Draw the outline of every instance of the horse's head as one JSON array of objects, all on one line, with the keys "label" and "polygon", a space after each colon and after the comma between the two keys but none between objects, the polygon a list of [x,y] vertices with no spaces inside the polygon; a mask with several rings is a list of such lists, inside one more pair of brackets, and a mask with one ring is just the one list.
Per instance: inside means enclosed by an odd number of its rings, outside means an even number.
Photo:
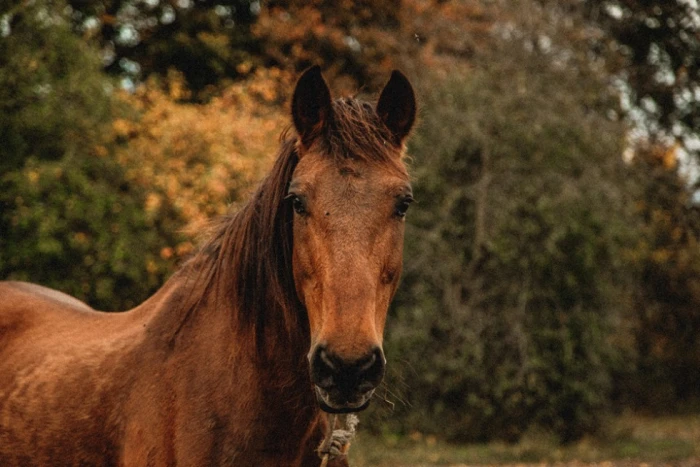
[{"label": "horse's head", "polygon": [[287,197],[294,211],[293,232],[293,273],[297,293],[308,314],[311,342],[309,358],[311,380],[322,408],[331,412],[359,411],[366,407],[374,390],[383,377],[385,362],[382,346],[382,336],[389,304],[396,290],[401,272],[405,213],[412,199],[408,174],[402,161],[403,143],[415,119],[416,105],[411,84],[396,70],[382,92],[376,107],[353,99],[331,100],[330,92],[317,66],[304,73],[297,84],[292,101],[293,122],[299,136],[298,149],[299,161],[291,179]]}]

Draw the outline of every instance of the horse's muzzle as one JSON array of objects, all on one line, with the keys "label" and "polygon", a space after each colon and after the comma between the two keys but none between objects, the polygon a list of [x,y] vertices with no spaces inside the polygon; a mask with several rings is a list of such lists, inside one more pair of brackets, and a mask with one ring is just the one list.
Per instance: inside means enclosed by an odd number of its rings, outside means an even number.
[{"label": "horse's muzzle", "polygon": [[327,412],[336,413],[356,412],[364,409],[368,406],[375,389],[381,381],[384,375],[385,365],[385,358],[381,348],[375,347],[368,354],[361,358],[353,361],[343,359],[329,351],[325,345],[317,345],[310,357],[310,370],[311,380],[315,387],[317,398],[322,409]]}]

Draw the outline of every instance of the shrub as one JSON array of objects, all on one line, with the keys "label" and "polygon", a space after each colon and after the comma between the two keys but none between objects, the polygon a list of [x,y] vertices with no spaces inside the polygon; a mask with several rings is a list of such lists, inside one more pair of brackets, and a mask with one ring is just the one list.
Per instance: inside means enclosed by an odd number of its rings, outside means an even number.
[{"label": "shrub", "polygon": [[0,47],[0,139],[0,173],[21,167],[28,157],[45,160],[58,160],[67,153],[79,153],[99,140],[101,131],[112,115],[111,83],[102,76],[99,54],[84,41],[71,32],[69,16],[62,1],[50,2],[39,0],[31,2],[9,2],[0,7],[0,19],[4,25]]},{"label": "shrub", "polygon": [[145,190],[126,181],[122,167],[108,157],[66,157],[54,162],[28,161],[23,169],[11,172],[3,177],[0,192],[0,230],[0,270],[5,279],[25,280],[52,287],[75,296],[100,309],[113,310],[130,308],[149,296],[172,270],[175,258],[170,252],[184,239],[177,233],[180,222],[176,211],[172,209],[153,217],[145,208]]},{"label": "shrub", "polygon": [[184,222],[177,211],[165,203],[157,217],[147,209],[147,191],[129,180],[124,169],[113,157],[110,121],[122,108],[114,99],[112,83],[102,75],[99,53],[71,32],[69,9],[61,2],[36,1],[27,4],[5,5],[0,11],[3,27],[0,76],[0,152],[0,278],[32,281],[56,288],[85,300],[95,307],[111,310],[129,308],[148,296],[173,268],[175,257],[169,252],[183,240],[177,232]]},{"label": "shrub", "polygon": [[626,280],[620,247],[626,243],[628,207],[621,157],[622,126],[595,113],[605,95],[602,86],[595,93],[595,82],[585,86],[541,57],[523,52],[526,56],[505,56],[490,63],[483,71],[458,74],[423,91],[423,122],[412,142],[411,152],[415,159],[415,195],[418,201],[408,216],[405,275],[387,329],[388,359],[398,365],[389,373],[388,390],[406,402],[397,404],[388,426],[436,433],[453,440],[518,439],[530,426],[539,425],[555,431],[565,442],[597,429],[609,400],[611,370],[620,362],[620,351],[611,340],[617,323],[628,310],[628,297],[613,286]]}]

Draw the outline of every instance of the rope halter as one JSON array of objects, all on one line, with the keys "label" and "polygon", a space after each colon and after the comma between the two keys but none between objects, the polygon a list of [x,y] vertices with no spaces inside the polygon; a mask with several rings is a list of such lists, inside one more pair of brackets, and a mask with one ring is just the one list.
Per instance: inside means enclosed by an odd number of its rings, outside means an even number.
[{"label": "rope halter", "polygon": [[330,428],[326,436],[318,448],[317,451],[321,459],[321,467],[326,467],[329,461],[347,455],[350,445],[354,438],[356,433],[356,428],[359,423],[359,418],[354,414],[348,414],[345,419],[345,428],[334,429],[339,415],[335,414],[331,417]]}]

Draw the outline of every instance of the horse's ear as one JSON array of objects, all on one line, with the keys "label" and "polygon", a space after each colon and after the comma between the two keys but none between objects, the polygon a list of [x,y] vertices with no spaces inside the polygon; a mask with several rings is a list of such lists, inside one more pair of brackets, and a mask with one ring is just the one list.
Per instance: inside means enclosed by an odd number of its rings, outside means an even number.
[{"label": "horse's ear", "polygon": [[416,102],[413,88],[406,76],[398,70],[394,70],[390,79],[382,91],[377,104],[376,111],[379,117],[390,131],[394,138],[394,144],[400,146],[410,131],[414,123],[416,115]]},{"label": "horse's ear", "polygon": [[330,90],[321,74],[320,67],[316,65],[306,70],[299,79],[295,88],[292,100],[292,114],[294,125],[303,145],[308,148],[329,120],[332,112]]}]

